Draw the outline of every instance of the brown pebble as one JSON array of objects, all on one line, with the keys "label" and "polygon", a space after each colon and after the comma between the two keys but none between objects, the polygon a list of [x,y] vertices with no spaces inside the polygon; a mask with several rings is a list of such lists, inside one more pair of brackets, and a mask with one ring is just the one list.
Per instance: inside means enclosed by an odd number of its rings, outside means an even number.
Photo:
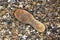
[{"label": "brown pebble", "polygon": [[5,13],[6,15],[7,10],[5,9],[0,13],[0,17],[4,15]]},{"label": "brown pebble", "polygon": [[16,18],[17,19],[21,22],[23,23],[32,25],[38,32],[44,32],[45,31],[45,27],[44,24],[35,19],[32,14],[22,9],[17,9],[14,14],[14,15]]},{"label": "brown pebble", "polygon": [[35,5],[38,3],[36,2],[31,3],[34,5]]},{"label": "brown pebble", "polygon": [[8,38],[4,38],[4,40],[10,40]]}]

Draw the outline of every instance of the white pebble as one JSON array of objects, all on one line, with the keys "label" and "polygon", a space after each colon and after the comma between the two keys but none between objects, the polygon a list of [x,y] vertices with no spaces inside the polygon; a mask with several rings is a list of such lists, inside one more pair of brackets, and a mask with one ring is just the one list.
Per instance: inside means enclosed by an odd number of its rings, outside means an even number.
[{"label": "white pebble", "polygon": [[47,32],[48,36],[51,32],[49,31]]},{"label": "white pebble", "polygon": [[38,19],[38,17],[35,18]]},{"label": "white pebble", "polygon": [[38,33],[40,32],[35,32]]},{"label": "white pebble", "polygon": [[21,4],[18,6],[21,8],[23,8],[23,5]]},{"label": "white pebble", "polygon": [[33,30],[29,32],[34,32],[36,30]]},{"label": "white pebble", "polygon": [[37,3],[37,5],[40,5],[40,3]]},{"label": "white pebble", "polygon": [[29,24],[28,27],[31,27]]},{"label": "white pebble", "polygon": [[51,0],[46,0],[49,2]]},{"label": "white pebble", "polygon": [[7,1],[13,3],[15,0],[9,0]]},{"label": "white pebble", "polygon": [[8,0],[9,3],[11,0]]},{"label": "white pebble", "polygon": [[54,28],[53,26],[52,28]]},{"label": "white pebble", "polygon": [[28,29],[28,34],[30,34],[30,31]]},{"label": "white pebble", "polygon": [[18,36],[22,36],[22,34],[18,34]]},{"label": "white pebble", "polygon": [[38,40],[40,39],[35,39]]},{"label": "white pebble", "polygon": [[37,11],[37,13],[40,13],[40,11]]},{"label": "white pebble", "polygon": [[27,39],[25,38],[28,36],[24,35],[22,37],[23,39]]},{"label": "white pebble", "polygon": [[4,15],[3,17],[5,20],[6,16],[6,15]]},{"label": "white pebble", "polygon": [[36,30],[31,30],[34,32]]},{"label": "white pebble", "polygon": [[10,30],[9,33],[11,34]]},{"label": "white pebble", "polygon": [[0,11],[3,7],[4,6],[0,6]]}]

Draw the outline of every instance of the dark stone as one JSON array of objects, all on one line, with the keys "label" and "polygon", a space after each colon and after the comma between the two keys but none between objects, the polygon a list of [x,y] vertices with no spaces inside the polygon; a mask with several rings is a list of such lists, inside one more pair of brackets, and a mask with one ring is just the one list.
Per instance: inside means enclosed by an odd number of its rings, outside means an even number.
[{"label": "dark stone", "polygon": [[51,0],[51,3],[54,4],[58,1],[56,0]]},{"label": "dark stone", "polygon": [[60,40],[60,37],[58,37],[58,40]]},{"label": "dark stone", "polygon": [[55,26],[53,29],[52,27],[52,32],[55,33],[57,33],[57,28]]},{"label": "dark stone", "polygon": [[7,20],[7,24],[10,25],[8,24],[12,24],[12,21]]},{"label": "dark stone", "polygon": [[52,29],[53,28],[49,25],[48,24],[48,29]]}]

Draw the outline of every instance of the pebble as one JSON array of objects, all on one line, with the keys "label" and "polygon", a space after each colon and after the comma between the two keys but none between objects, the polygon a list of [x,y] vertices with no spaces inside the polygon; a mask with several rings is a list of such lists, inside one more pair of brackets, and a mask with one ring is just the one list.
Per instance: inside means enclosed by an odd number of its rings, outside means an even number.
[{"label": "pebble", "polygon": [[2,40],[2,38],[0,38],[0,40]]},{"label": "pebble", "polygon": [[18,36],[22,36],[22,34],[18,34]]},{"label": "pebble", "polygon": [[25,8],[26,9],[32,7],[30,5],[26,5]]},{"label": "pebble", "polygon": [[40,6],[40,3],[37,3],[37,6]]},{"label": "pebble", "polygon": [[28,27],[31,27],[29,24]]},{"label": "pebble", "polygon": [[57,25],[56,23],[57,27],[58,29],[60,26],[59,22]]},{"label": "pebble", "polygon": [[5,15],[3,17],[5,20],[7,16]]},{"label": "pebble", "polygon": [[49,36],[51,32],[49,31],[47,33]]},{"label": "pebble", "polygon": [[55,26],[53,29],[52,27],[52,32],[56,32],[57,34],[57,28]]},{"label": "pebble", "polygon": [[8,25],[9,25],[13,22],[8,20],[6,21]]},{"label": "pebble", "polygon": [[45,5],[46,4],[46,0],[42,0],[42,5]]},{"label": "pebble", "polygon": [[6,13],[6,16],[9,17],[10,17],[9,13]]},{"label": "pebble", "polygon": [[4,40],[10,40],[8,38],[4,38]]},{"label": "pebble", "polygon": [[9,34],[13,34],[10,32],[9,30]]},{"label": "pebble", "polygon": [[21,8],[23,8],[23,5],[21,4],[18,6]]},{"label": "pebble", "polygon": [[34,32],[36,30],[31,30]]},{"label": "pebble", "polygon": [[16,1],[14,0],[8,0],[8,2],[13,3]]},{"label": "pebble", "polygon": [[29,29],[28,31],[27,31],[29,35],[30,33]]},{"label": "pebble", "polygon": [[38,3],[34,2],[31,4],[35,5]]},{"label": "pebble", "polygon": [[23,39],[27,39],[25,38],[28,36],[24,35],[22,37]]},{"label": "pebble", "polygon": [[0,11],[3,7],[4,6],[0,6]]},{"label": "pebble", "polygon": [[35,18],[38,19],[38,17]]},{"label": "pebble", "polygon": [[15,23],[12,23],[12,26],[15,27]]},{"label": "pebble", "polygon": [[12,7],[11,6],[10,3],[7,7],[8,8]]}]

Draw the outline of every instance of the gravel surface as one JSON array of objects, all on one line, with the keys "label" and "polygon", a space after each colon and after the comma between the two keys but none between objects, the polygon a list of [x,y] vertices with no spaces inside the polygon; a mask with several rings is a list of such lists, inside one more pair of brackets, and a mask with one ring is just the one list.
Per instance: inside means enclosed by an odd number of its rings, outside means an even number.
[{"label": "gravel surface", "polygon": [[[0,0],[0,40],[60,40],[60,0]],[[24,24],[19,21],[15,18],[14,13],[17,9],[23,9],[29,12],[33,15],[36,20],[38,20],[44,24],[46,28],[45,32],[41,33],[34,29],[31,25],[27,24]]]}]

